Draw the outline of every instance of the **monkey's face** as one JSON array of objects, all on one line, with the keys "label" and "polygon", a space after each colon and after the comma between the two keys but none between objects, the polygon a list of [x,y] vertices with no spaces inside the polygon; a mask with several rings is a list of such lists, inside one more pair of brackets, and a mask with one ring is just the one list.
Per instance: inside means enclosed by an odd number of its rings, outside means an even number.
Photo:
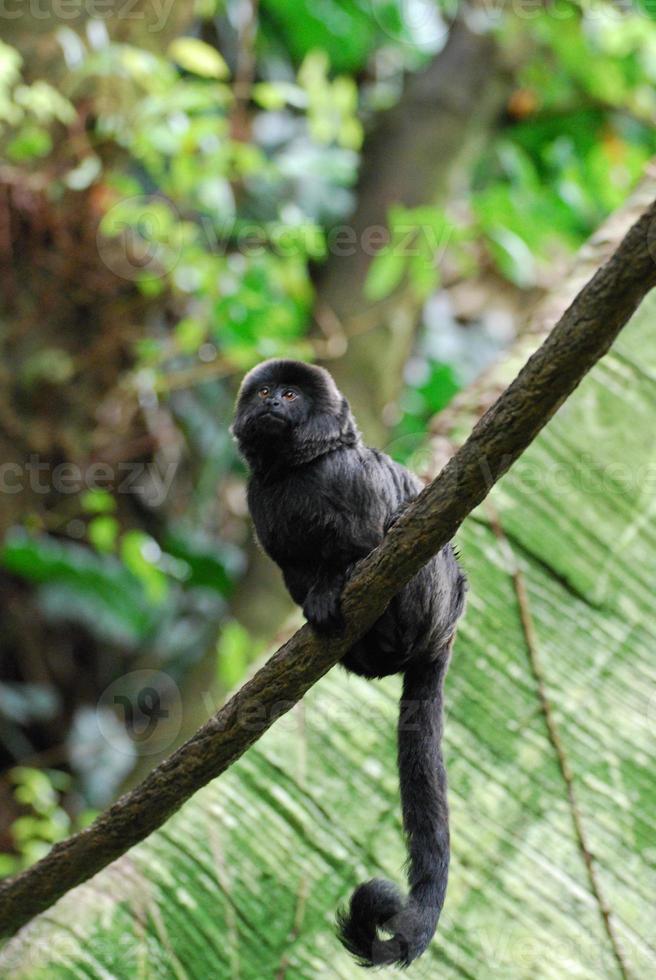
[{"label": "monkey's face", "polygon": [[323,368],[290,360],[271,360],[259,365],[246,375],[240,388],[232,430],[241,451],[251,466],[269,466],[274,459],[277,464],[284,462],[296,465],[333,447],[344,437],[355,440],[355,430],[346,401],[338,390],[331,376]]},{"label": "monkey's face", "polygon": [[316,398],[305,374],[308,366],[278,361],[261,364],[247,375],[241,386],[237,403],[233,431],[241,450],[247,457],[263,459],[275,455],[287,454],[294,449],[295,434],[303,430],[316,407]]},{"label": "monkey's face", "polygon": [[303,424],[311,410],[311,398],[297,385],[292,385],[272,379],[263,378],[243,392],[240,397],[233,430],[239,441],[250,441],[264,439],[276,441],[289,439],[296,427]]},{"label": "monkey's face", "polygon": [[303,421],[307,413],[308,403],[308,398],[299,387],[272,381],[268,383],[262,383],[251,397],[252,403],[251,411],[254,425],[258,428],[273,434],[293,427]]}]

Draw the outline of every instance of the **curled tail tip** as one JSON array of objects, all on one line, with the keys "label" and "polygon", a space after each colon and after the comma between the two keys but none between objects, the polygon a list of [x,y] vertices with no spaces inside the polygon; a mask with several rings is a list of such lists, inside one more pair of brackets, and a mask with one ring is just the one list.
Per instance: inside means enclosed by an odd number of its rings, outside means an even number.
[{"label": "curled tail tip", "polygon": [[[407,904],[396,886],[384,879],[374,879],[359,886],[352,895],[349,907],[338,912],[337,923],[341,942],[362,967],[377,967],[387,965],[407,966],[424,951],[433,935],[434,929],[427,932],[421,925],[419,910]],[[391,933],[390,939],[381,938],[379,930]]]},{"label": "curled tail tip", "polygon": [[340,940],[344,946],[357,960],[360,966],[368,967],[382,965],[378,955],[384,943],[378,936],[378,928],[389,929],[391,922],[403,909],[403,899],[399,891],[392,883],[382,879],[373,879],[358,886],[352,895],[348,909],[338,911],[337,920]]}]

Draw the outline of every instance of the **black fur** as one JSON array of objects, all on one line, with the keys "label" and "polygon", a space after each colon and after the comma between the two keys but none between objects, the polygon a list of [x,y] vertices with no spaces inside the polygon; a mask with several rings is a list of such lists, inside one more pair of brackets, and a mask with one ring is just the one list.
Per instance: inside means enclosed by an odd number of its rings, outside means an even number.
[{"label": "black fur", "polygon": [[[246,376],[239,391],[233,433],[251,470],[247,499],[257,535],[264,549],[281,567],[287,588],[316,630],[333,630],[341,627],[340,594],[352,566],[378,545],[397,516],[422,487],[416,477],[382,453],[362,444],[347,402],[326,370],[294,361],[276,360],[262,363]],[[465,579],[449,544],[403,588],[369,632],[344,656],[343,665],[354,673],[371,678],[403,673],[404,679],[398,733],[398,757],[403,821],[408,843],[409,894],[406,898],[389,881],[373,880],[358,886],[347,909],[338,915],[341,940],[363,966],[410,963],[426,949],[435,931],[444,899],[448,875],[449,839],[445,770],[440,749],[442,730],[442,689],[457,621],[464,607]]]}]

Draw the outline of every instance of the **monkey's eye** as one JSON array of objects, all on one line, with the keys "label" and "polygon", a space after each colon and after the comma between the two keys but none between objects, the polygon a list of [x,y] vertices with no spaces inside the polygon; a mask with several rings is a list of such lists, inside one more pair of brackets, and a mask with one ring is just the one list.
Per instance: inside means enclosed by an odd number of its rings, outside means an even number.
[{"label": "monkey's eye", "polygon": [[270,388],[266,386],[262,386],[258,391],[258,395],[262,398],[267,397],[270,393]]},{"label": "monkey's eye", "polygon": [[293,389],[288,389],[282,392],[282,397],[286,400],[291,401],[297,399],[297,394]]}]

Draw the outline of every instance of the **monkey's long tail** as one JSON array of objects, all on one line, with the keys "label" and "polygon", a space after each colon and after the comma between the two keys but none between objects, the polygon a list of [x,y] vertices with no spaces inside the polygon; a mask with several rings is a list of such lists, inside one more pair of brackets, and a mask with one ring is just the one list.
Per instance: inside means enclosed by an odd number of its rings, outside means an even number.
[{"label": "monkey's long tail", "polygon": [[[341,941],[363,966],[408,965],[425,951],[435,932],[445,896],[449,862],[449,838],[446,775],[440,747],[442,732],[442,689],[450,652],[445,648],[435,662],[412,667],[405,672],[398,732],[398,755],[403,821],[409,852],[408,869],[409,895],[405,898],[393,883],[380,879],[371,880],[359,886],[353,893],[348,910],[337,914]],[[381,938],[378,929],[392,934],[390,938]]]}]

